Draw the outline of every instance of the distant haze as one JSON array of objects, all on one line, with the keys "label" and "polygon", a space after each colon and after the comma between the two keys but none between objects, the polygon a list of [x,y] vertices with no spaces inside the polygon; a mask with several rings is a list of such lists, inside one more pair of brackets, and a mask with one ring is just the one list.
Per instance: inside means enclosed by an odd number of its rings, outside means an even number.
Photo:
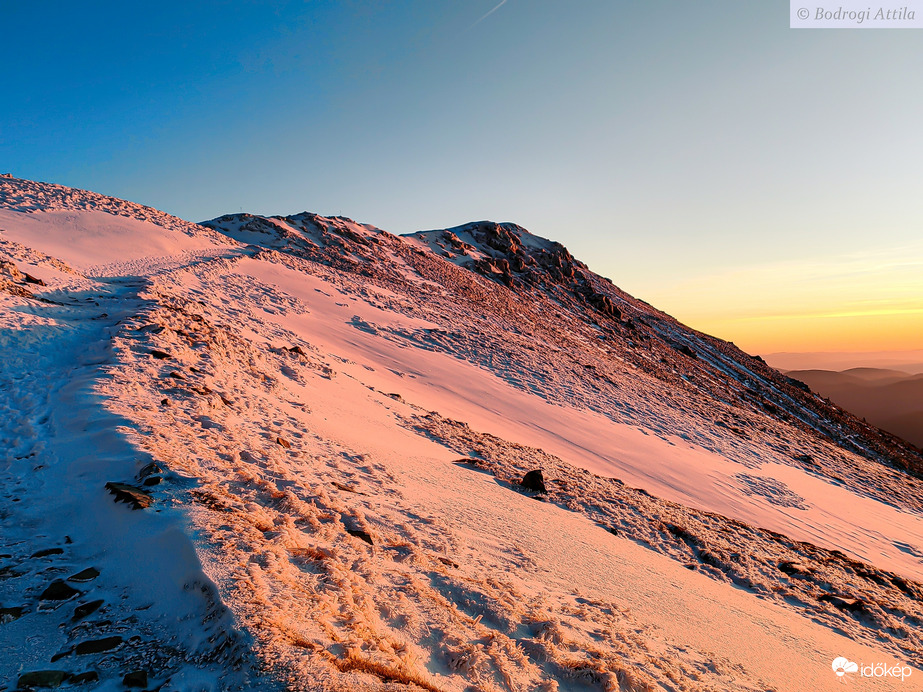
[{"label": "distant haze", "polygon": [[789,376],[808,384],[812,390],[828,398],[846,410],[880,428],[900,437],[914,445],[923,448],[923,375],[909,375],[895,369],[854,368],[839,372],[813,369],[789,371]]},{"label": "distant haze", "polygon": [[779,353],[772,353],[763,355],[764,360],[771,366],[783,372],[794,370],[826,370],[841,371],[856,368],[877,368],[895,370],[910,374],[923,373],[923,350],[913,350],[911,351],[837,352]]}]

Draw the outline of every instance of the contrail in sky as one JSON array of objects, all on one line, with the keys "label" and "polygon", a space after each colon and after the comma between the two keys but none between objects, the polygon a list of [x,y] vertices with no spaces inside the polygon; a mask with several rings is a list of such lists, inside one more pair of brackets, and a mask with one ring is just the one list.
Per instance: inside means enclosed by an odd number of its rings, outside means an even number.
[{"label": "contrail in sky", "polygon": [[506,4],[507,0],[500,0],[502,1],[482,16],[473,24],[472,23],[472,28],[484,20],[495,12],[501,7]]}]

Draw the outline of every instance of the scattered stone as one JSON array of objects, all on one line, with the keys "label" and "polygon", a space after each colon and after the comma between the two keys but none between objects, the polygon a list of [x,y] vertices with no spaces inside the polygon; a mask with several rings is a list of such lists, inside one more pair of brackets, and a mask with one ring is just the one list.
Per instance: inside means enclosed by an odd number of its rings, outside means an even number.
[{"label": "scattered stone", "polygon": [[858,612],[863,610],[865,606],[862,601],[856,598],[838,596],[833,594],[823,594],[818,601],[829,603],[838,609],[850,612]]},{"label": "scattered stone", "polygon": [[20,688],[32,688],[36,687],[45,688],[56,688],[65,682],[68,678],[68,674],[64,671],[45,670],[47,671],[36,671],[24,673],[19,677],[17,685]]},{"label": "scattered stone", "polygon": [[616,306],[608,296],[599,293],[591,292],[586,296],[587,302],[599,311],[617,320],[622,318],[621,310]]},{"label": "scattered stone", "polygon": [[75,648],[76,655],[85,655],[105,652],[116,648],[124,642],[121,636],[112,636],[97,640],[91,640],[79,643]]},{"label": "scattered stone", "polygon": [[46,601],[64,601],[79,595],[80,592],[75,589],[62,580],[55,580],[45,589],[39,597],[39,600]]},{"label": "scattered stone", "polygon": [[147,687],[148,679],[147,671],[142,670],[137,670],[126,674],[123,678],[123,684],[127,687]]},{"label": "scattered stone", "polygon": [[15,281],[23,281],[24,277],[22,273],[13,262],[5,260],[0,260],[0,275],[4,275],[9,277]]},{"label": "scattered stone", "polygon": [[811,573],[811,569],[801,563],[790,561],[785,561],[778,563],[779,570],[789,575],[807,575]]},{"label": "scattered stone", "polygon": [[153,357],[162,360],[168,359],[172,359],[172,355],[166,352],[157,349],[153,349],[148,353]]},{"label": "scattered stone", "polygon": [[68,581],[79,582],[88,582],[97,578],[100,573],[95,567],[89,567],[68,578]]},{"label": "scattered stone", "polygon": [[55,654],[50,658],[50,662],[53,663],[59,660],[68,656],[72,653],[72,649],[66,649],[66,650],[59,652]]},{"label": "scattered stone", "polygon": [[681,344],[675,347],[678,351],[691,358],[696,359],[698,358],[698,354],[694,351],[686,344]]},{"label": "scattered stone", "polygon": [[7,607],[3,608],[0,608],[0,624],[5,624],[17,620],[22,616],[24,608],[22,607]]},{"label": "scattered stone", "polygon": [[181,373],[174,371],[172,371],[166,376],[176,379],[182,380],[186,379]]},{"label": "scattered stone", "polygon": [[169,398],[165,398],[160,401],[162,406],[169,406],[171,403]]},{"label": "scattered stone", "polygon": [[151,462],[143,467],[138,473],[137,476],[140,479],[154,475],[161,474],[165,471],[160,465],[155,462]]},{"label": "scattered stone", "polygon": [[51,548],[40,550],[32,554],[30,558],[39,558],[48,556],[53,555],[58,555],[64,553],[63,549],[55,547],[57,548]]},{"label": "scattered stone", "polygon": [[112,482],[107,482],[105,488],[114,495],[116,502],[124,502],[132,505],[133,510],[148,508],[153,502],[152,496],[140,488],[128,484]]},{"label": "scattered stone", "polygon": [[364,530],[358,529],[347,528],[346,530],[349,535],[356,537],[364,541],[370,545],[374,545],[373,540],[370,534]]},{"label": "scattered stone", "polygon": [[291,444],[285,439],[281,437],[277,437],[275,442],[284,448],[289,449],[291,448]]},{"label": "scattered stone", "polygon": [[73,684],[80,684],[99,681],[99,674],[95,671],[86,671],[86,672],[74,675],[68,681]]},{"label": "scattered stone", "polygon": [[547,493],[542,471],[537,469],[527,472],[520,482],[520,486],[528,490],[541,493]]},{"label": "scattered stone", "polygon": [[0,581],[18,577],[22,576],[25,573],[16,571],[13,567],[9,566],[0,567]]},{"label": "scattered stone", "polygon": [[77,606],[74,611],[74,619],[78,620],[88,616],[100,608],[105,601],[101,599],[100,600],[96,600]]}]

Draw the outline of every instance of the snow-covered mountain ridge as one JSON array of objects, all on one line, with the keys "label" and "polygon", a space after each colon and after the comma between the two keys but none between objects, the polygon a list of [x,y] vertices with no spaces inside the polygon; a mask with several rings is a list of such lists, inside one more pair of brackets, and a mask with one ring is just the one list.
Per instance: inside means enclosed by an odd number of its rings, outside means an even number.
[{"label": "snow-covered mountain ridge", "polygon": [[[29,672],[58,672],[65,686],[95,674],[101,687],[121,688],[124,676],[143,672],[150,688],[531,690],[636,689],[832,689],[831,658],[920,664],[923,563],[920,451],[853,418],[731,345],[691,330],[591,272],[562,247],[511,224],[480,223],[400,237],[341,217],[228,215],[198,226],[132,203],[42,183],[0,178],[0,340],[4,394],[0,568],[0,640],[17,653],[0,667],[0,688],[14,689]],[[542,469],[547,492],[533,496],[517,484],[530,469]],[[74,591],[54,600],[44,592],[58,581]]]}]

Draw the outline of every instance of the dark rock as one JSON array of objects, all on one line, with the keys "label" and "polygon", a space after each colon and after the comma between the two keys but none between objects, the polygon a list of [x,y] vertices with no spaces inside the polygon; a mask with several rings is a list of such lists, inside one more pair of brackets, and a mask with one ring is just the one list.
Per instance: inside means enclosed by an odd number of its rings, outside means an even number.
[{"label": "dark rock", "polygon": [[151,476],[146,478],[145,478],[143,482],[143,486],[148,487],[154,486],[160,484],[163,479],[159,476]]},{"label": "dark rock", "polygon": [[62,580],[55,580],[45,589],[39,597],[39,600],[63,601],[72,598],[81,593]]},{"label": "dark rock", "polygon": [[823,594],[818,600],[822,602],[827,602],[840,610],[851,612],[858,612],[864,609],[865,605],[862,601],[856,598],[844,597],[832,594]]},{"label": "dark rock", "polygon": [[811,392],[810,386],[805,383],[790,377],[784,376],[783,378],[788,384],[805,392]]},{"label": "dark rock", "polygon": [[678,351],[691,358],[698,359],[698,354],[694,351],[686,344],[681,344],[676,347]]},{"label": "dark rock", "polygon": [[123,684],[127,687],[147,687],[148,681],[148,675],[146,671],[142,670],[137,670],[126,674],[123,678]]},{"label": "dark rock", "polygon": [[83,673],[77,674],[70,677],[69,682],[72,684],[82,684],[91,682],[95,682],[99,680],[99,674],[95,671],[88,671]]},{"label": "dark rock", "polygon": [[85,655],[105,652],[116,648],[124,642],[121,636],[112,636],[101,639],[85,641],[76,645],[75,652],[78,655]]},{"label": "dark rock", "polygon": [[619,321],[622,316],[620,309],[616,306],[608,296],[598,293],[590,293],[586,298],[589,303],[597,310]]},{"label": "dark rock", "polygon": [[164,406],[169,406],[170,404],[171,403],[169,398],[165,398],[161,400],[161,405]]},{"label": "dark rock", "polygon": [[19,619],[23,615],[24,607],[10,607],[0,608],[0,624],[5,624]]},{"label": "dark rock", "polygon": [[108,482],[105,487],[114,495],[116,502],[124,502],[130,504],[134,510],[146,508],[152,504],[153,500],[152,496],[139,487],[121,483]]},{"label": "dark rock", "polygon": [[169,353],[156,349],[152,349],[149,353],[152,357],[163,360],[167,359],[171,359],[173,357]]},{"label": "dark rock", "polygon": [[101,599],[100,600],[96,600],[77,606],[74,611],[74,619],[78,620],[88,616],[100,608],[105,601]]},{"label": "dark rock", "polygon": [[68,581],[81,582],[88,582],[97,578],[100,573],[95,567],[89,567],[68,578]]},{"label": "dark rock", "polygon": [[140,479],[150,476],[160,474],[164,472],[163,468],[155,462],[151,462],[143,467],[138,473],[137,476]]},{"label": "dark rock", "polygon": [[291,448],[291,444],[285,439],[281,437],[277,437],[275,442],[284,448],[289,449]]},{"label": "dark rock", "polygon": [[64,551],[60,548],[49,548],[47,549],[39,550],[31,555],[31,558],[39,558],[54,555],[62,554]]},{"label": "dark rock", "polygon": [[72,649],[67,649],[57,653],[51,656],[50,662],[53,663],[59,660],[68,656],[72,653]]},{"label": "dark rock", "polygon": [[803,564],[791,561],[785,561],[778,563],[779,570],[789,575],[806,575],[810,574],[812,570]]},{"label": "dark rock", "polygon": [[288,349],[289,352],[294,353],[298,355],[305,356],[307,355],[303,349],[299,346],[295,346]]},{"label": "dark rock", "polygon": [[183,380],[186,378],[180,373],[175,371],[171,371],[167,376],[172,378],[175,379]]},{"label": "dark rock", "polygon": [[519,485],[528,490],[541,493],[547,493],[542,471],[538,469],[527,472],[520,482]]},{"label": "dark rock", "polygon": [[24,673],[19,677],[17,685],[20,688],[33,688],[37,687],[44,688],[56,688],[65,682],[68,678],[68,674],[64,671],[45,670],[47,671],[36,671]]},{"label": "dark rock", "polygon": [[0,581],[20,577],[25,573],[16,571],[13,567],[9,566],[0,567]]},{"label": "dark rock", "polygon": [[31,275],[25,272],[22,272],[26,282],[42,286],[46,286],[45,282],[41,279]]},{"label": "dark rock", "polygon": [[370,545],[374,545],[373,540],[370,534],[364,530],[351,528],[347,528],[346,530],[349,535],[356,537],[364,541]]}]

